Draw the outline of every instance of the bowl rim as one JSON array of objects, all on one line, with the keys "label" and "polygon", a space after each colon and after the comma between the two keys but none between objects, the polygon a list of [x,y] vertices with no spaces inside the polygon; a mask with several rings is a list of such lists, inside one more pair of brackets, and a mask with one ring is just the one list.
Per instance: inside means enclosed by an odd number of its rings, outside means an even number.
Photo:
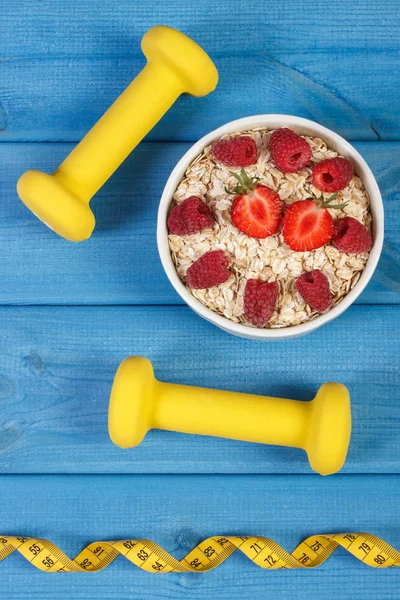
[{"label": "bowl rim", "polygon": [[[191,146],[180,159],[169,176],[162,193],[159,205],[157,221],[157,243],[159,255],[166,275],[178,294],[190,308],[205,319],[232,334],[242,337],[261,340],[288,339],[306,334],[337,318],[358,298],[372,277],[378,263],[382,250],[384,235],[384,211],[382,197],[374,175],[361,154],[348,142],[338,134],[314,121],[300,117],[283,114],[259,114],[238,119],[227,123],[208,133]],[[286,327],[273,329],[257,328],[230,320],[206,307],[191,294],[179,277],[172,259],[168,242],[167,216],[172,197],[188,166],[204,148],[220,137],[231,133],[249,130],[259,127],[265,127],[273,129],[281,127],[289,127],[304,135],[312,135],[322,137],[343,156],[350,158],[369,195],[372,218],[372,228],[373,244],[368,260],[359,280],[341,302],[327,312],[308,322]]]}]

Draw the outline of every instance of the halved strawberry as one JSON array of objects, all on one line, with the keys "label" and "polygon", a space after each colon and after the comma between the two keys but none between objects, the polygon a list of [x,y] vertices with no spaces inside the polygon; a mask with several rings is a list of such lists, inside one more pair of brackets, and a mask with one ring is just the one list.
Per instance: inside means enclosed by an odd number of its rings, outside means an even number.
[{"label": "halved strawberry", "polygon": [[256,183],[260,180],[256,177],[252,178],[248,176],[243,168],[240,175],[231,171],[231,174],[238,180],[238,184],[233,191],[225,190],[236,195],[231,210],[231,217],[234,224],[239,230],[253,238],[265,238],[277,232],[280,225],[282,214],[282,202],[277,192],[266,186]]},{"label": "halved strawberry", "polygon": [[325,201],[320,201],[318,206],[317,201],[307,200],[297,201],[287,207],[283,221],[283,227],[282,231],[284,239],[291,249],[297,252],[311,251],[325,245],[332,238],[333,232],[333,220],[326,207],[337,208],[342,208],[342,206],[334,206],[329,203],[336,199],[337,193]]}]

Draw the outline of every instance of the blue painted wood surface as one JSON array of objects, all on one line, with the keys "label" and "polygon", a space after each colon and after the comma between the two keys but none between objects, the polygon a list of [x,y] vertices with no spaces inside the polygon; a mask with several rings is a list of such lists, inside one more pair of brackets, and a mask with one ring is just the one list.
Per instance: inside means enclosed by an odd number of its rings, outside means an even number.
[{"label": "blue painted wood surface", "polygon": [[[0,205],[0,247],[7,249],[0,262],[0,304],[182,304],[181,300],[168,281],[159,260],[155,240],[157,210],[159,199],[167,178],[176,163],[188,148],[190,144],[144,143],[133,153],[92,201],[91,206],[96,215],[97,225],[94,234],[87,242],[73,245],[53,234],[27,210],[17,197],[14,183],[27,168],[39,168],[51,172],[72,148],[72,144],[7,144],[0,145],[0,179],[4,196]],[[377,179],[384,197],[386,214],[384,258],[373,279],[357,302],[364,304],[397,304],[400,299],[400,257],[396,252],[400,242],[400,142],[373,143],[356,141],[355,146],[369,163]]]},{"label": "blue painted wood surface", "polygon": [[307,400],[311,399],[324,381],[337,380],[347,385],[351,391],[354,423],[351,447],[344,471],[350,473],[400,472],[400,462],[398,453],[400,410],[398,399],[400,340],[397,327],[400,315],[400,307],[358,306],[350,309],[339,319],[309,336],[297,340],[275,343],[247,341],[228,335],[200,319],[186,307],[36,307],[3,308],[0,312],[0,344],[6,349],[0,359],[0,404],[3,425],[0,429],[0,473],[36,472],[95,473],[311,473],[303,451],[210,438],[152,431],[138,448],[122,451],[111,444],[107,432],[107,408],[112,379],[120,361],[129,355],[145,355],[153,362],[156,375],[160,380]]},{"label": "blue painted wood surface", "polygon": [[[400,536],[398,524],[398,506],[400,494],[399,476],[341,476],[326,478],[310,476],[108,476],[18,476],[0,477],[3,513],[1,533],[18,534],[23,527],[26,534],[48,537],[71,556],[78,553],[86,543],[100,539],[124,539],[138,536],[151,538],[180,559],[196,544],[211,534],[263,534],[274,539],[289,551],[310,534],[354,530],[371,530],[398,547]],[[117,599],[129,595],[138,600],[161,598],[200,600],[205,598],[240,599],[258,595],[264,599],[317,597],[326,600],[350,594],[368,600],[398,599],[399,573],[396,569],[376,570],[361,564],[340,548],[323,566],[311,572],[296,571],[264,572],[243,556],[235,555],[219,568],[205,575],[188,574],[155,576],[141,572],[121,558],[100,574],[47,575],[38,573],[20,556],[12,555],[0,567],[3,597],[24,600],[28,597],[67,600],[72,598]]]},{"label": "blue painted wood surface", "polygon": [[323,50],[336,54],[342,51],[362,50],[365,54],[375,50],[398,50],[399,33],[398,26],[398,4],[396,0],[370,0],[367,5],[364,0],[346,0],[329,5],[329,13],[325,0],[292,0],[282,3],[259,0],[247,0],[245,7],[231,1],[217,3],[210,0],[185,1],[179,0],[163,3],[158,0],[135,1],[119,0],[118,4],[112,4],[107,0],[81,0],[78,8],[72,0],[64,0],[62,8],[55,8],[53,0],[40,0],[41,10],[30,0],[21,0],[16,4],[1,0],[2,28],[2,47],[6,56],[68,56],[84,55],[97,56],[111,55],[121,56],[138,54],[141,37],[149,27],[162,23],[182,30],[212,52],[250,53],[268,47],[277,51],[316,52]]},{"label": "blue painted wood surface", "polygon": [[166,5],[155,0],[146,3],[125,1],[116,5],[103,0],[93,3],[87,0],[74,10],[74,1],[63,2],[63,10],[56,11],[51,0],[42,1],[39,15],[35,3],[25,0],[16,9],[24,16],[16,21],[16,10],[8,1],[2,13],[4,63],[1,70],[3,139],[39,139],[68,140],[80,138],[145,63],[139,49],[140,38],[148,27],[161,22],[179,28],[191,35],[213,55],[221,75],[221,83],[214,95],[201,100],[181,99],[150,136],[154,139],[195,139],[202,133],[233,118],[260,112],[282,112],[314,118],[352,139],[399,139],[399,118],[396,88],[392,83],[398,64],[399,33],[397,0],[372,0],[366,5],[362,0],[333,3],[329,7],[329,19],[325,20],[325,0],[292,0],[283,4],[258,0],[251,0],[243,10],[236,1],[217,3],[207,0],[187,2],[175,0]]},{"label": "blue painted wood surface", "polygon": [[[199,99],[181,97],[147,138],[151,140],[196,140],[204,134],[228,121],[251,114],[268,113],[294,114],[318,121],[351,140],[395,140],[399,138],[400,124],[397,93],[392,84],[391,75],[398,65],[398,53],[375,51],[370,60],[366,60],[365,53],[359,51],[335,55],[329,52],[316,53],[270,52],[267,46],[255,54],[238,55],[221,53],[213,56],[221,77],[220,85],[211,96]],[[145,64],[144,56],[115,58],[21,58],[17,57],[5,61],[0,72],[0,86],[5,89],[0,97],[2,125],[0,140],[39,140],[68,141],[79,140],[96,121]]]},{"label": "blue painted wood surface", "polygon": [[[88,1],[0,0],[0,142],[0,339],[0,533],[42,535],[59,544],[72,555],[93,539],[139,536],[152,538],[179,557],[205,536],[217,533],[256,533],[273,537],[289,550],[310,533],[368,529],[400,549],[399,506],[399,343],[400,241],[399,237],[400,161],[399,73],[400,61],[399,6],[397,0],[346,0],[327,5],[325,0],[261,0],[214,2],[207,0]],[[191,142],[229,119],[263,112],[285,112],[313,118],[354,141],[376,175],[384,197],[386,214],[386,247],[376,275],[355,306],[335,322],[306,338],[278,344],[263,344],[236,339],[208,325],[183,306],[162,272],[155,246],[155,222],[158,199],[169,172]],[[326,478],[311,474],[301,451],[153,431],[137,450],[123,452],[112,446],[106,431],[107,401],[113,375],[120,360],[132,353],[145,354],[154,361],[157,377],[170,381],[309,399],[323,380],[336,379],[348,384],[353,398],[354,432],[344,475]],[[145,63],[138,45],[144,32],[158,22],[174,26],[196,39],[214,58],[221,75],[216,93],[204,99],[181,98],[154,130],[92,202],[98,225],[92,240],[76,246],[57,238],[32,217],[15,197],[15,181],[29,166],[51,171],[82,136]],[[121,559],[99,575],[45,576],[33,570],[17,555],[0,564],[0,594],[5,598],[75,599],[150,598],[304,598],[335,599],[347,595],[368,600],[397,600],[400,583],[399,570],[371,571],[340,550],[319,570],[312,572],[263,573],[241,556],[235,556],[219,570],[203,576],[181,575],[156,578],[139,572]]]}]

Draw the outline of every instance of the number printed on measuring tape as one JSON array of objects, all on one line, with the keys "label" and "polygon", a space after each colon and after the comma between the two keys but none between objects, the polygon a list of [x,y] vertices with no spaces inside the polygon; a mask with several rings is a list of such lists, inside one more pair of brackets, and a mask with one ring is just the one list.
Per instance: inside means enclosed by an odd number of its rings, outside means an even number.
[{"label": "number printed on measuring tape", "polygon": [[291,554],[271,539],[261,536],[217,536],[208,538],[199,544],[182,559],[178,560],[154,542],[146,539],[92,542],[72,560],[50,541],[40,538],[31,538],[24,536],[10,536],[0,535],[0,562],[16,550],[35,567],[45,572],[96,572],[105,568],[121,555],[141,569],[153,573],[186,572],[205,572],[217,567],[238,550],[243,553],[258,566],[266,570],[304,568],[314,568],[326,561],[339,546],[345,549],[361,562],[375,568],[400,567],[400,552],[383,540],[369,533],[342,533],[336,534],[311,536],[299,544]]}]

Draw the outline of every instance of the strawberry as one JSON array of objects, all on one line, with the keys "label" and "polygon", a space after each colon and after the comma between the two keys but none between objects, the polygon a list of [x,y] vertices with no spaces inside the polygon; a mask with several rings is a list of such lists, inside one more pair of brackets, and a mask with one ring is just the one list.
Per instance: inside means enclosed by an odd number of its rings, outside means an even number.
[{"label": "strawberry", "polygon": [[274,131],[271,136],[269,144],[272,157],[277,167],[282,171],[288,173],[297,171],[305,167],[310,160],[312,152],[309,143],[295,132],[287,128],[282,128]]},{"label": "strawberry", "polygon": [[251,322],[255,326],[261,328],[265,326],[270,319],[276,308],[278,293],[278,286],[277,282],[266,283],[256,279],[249,279],[246,284],[244,295],[244,314],[247,320]]},{"label": "strawberry", "polygon": [[254,164],[257,160],[257,147],[253,138],[246,136],[237,136],[231,138],[218,140],[212,144],[212,152],[216,160],[228,166],[235,167],[246,167]]},{"label": "strawberry", "polygon": [[297,252],[311,251],[325,245],[332,238],[333,232],[333,219],[326,208],[342,208],[346,205],[332,205],[331,202],[336,199],[337,195],[336,193],[327,200],[308,199],[295,202],[287,207],[283,221],[283,236],[285,241],[291,249]]},{"label": "strawberry", "polygon": [[266,186],[256,183],[260,180],[256,177],[250,178],[243,168],[240,175],[230,172],[237,179],[238,184],[233,191],[227,190],[225,191],[236,195],[231,208],[231,217],[234,224],[239,230],[253,238],[265,238],[277,232],[280,225],[282,213],[282,203],[278,193]]},{"label": "strawberry", "polygon": [[335,157],[337,158],[326,159],[315,165],[313,172],[313,182],[316,187],[322,191],[331,193],[343,190],[348,184],[352,178],[354,173],[352,164],[346,158],[340,157]]}]

